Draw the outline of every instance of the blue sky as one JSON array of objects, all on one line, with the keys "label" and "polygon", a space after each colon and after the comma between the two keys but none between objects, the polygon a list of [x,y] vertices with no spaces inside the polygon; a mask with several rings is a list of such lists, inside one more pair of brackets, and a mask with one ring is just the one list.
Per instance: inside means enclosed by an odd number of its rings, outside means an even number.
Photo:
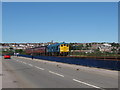
[{"label": "blue sky", "polygon": [[10,3],[8,2],[3,2],[2,13],[3,17],[3,23],[2,21],[3,27],[2,32],[3,38],[3,42],[48,42],[52,40],[54,41],[61,42],[63,41],[68,42],[78,42],[82,43],[91,42],[118,42],[118,9],[117,2],[75,2],[77,3],[71,2],[56,2],[58,3],[52,2],[15,2]]}]

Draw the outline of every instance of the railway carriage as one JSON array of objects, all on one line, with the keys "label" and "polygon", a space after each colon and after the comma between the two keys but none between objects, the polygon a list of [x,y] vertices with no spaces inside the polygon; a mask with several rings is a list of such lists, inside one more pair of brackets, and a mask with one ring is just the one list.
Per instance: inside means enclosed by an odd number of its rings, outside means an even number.
[{"label": "railway carriage", "polygon": [[42,47],[38,47],[27,49],[26,50],[27,55],[28,54],[41,55],[46,55],[46,46],[40,46]]}]

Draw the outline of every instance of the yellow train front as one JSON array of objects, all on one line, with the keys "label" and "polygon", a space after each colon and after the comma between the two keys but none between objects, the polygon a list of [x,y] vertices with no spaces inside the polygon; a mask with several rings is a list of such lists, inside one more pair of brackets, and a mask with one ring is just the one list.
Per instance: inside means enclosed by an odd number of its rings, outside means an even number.
[{"label": "yellow train front", "polygon": [[67,44],[62,44],[58,47],[60,47],[60,52],[59,50],[60,55],[66,56],[67,54],[68,56],[69,50],[69,45]]},{"label": "yellow train front", "polygon": [[58,43],[56,44],[48,45],[47,50],[48,55],[53,56],[57,56],[55,55],[60,56],[58,55],[63,56],[67,56],[69,52],[69,44],[65,43]]}]

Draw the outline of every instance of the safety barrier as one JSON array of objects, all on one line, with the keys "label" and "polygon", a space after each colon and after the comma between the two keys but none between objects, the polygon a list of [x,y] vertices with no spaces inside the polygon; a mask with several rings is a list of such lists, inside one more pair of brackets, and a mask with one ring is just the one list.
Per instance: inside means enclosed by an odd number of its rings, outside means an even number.
[{"label": "safety barrier", "polygon": [[[60,57],[46,56],[34,56],[33,58],[37,59],[41,59],[51,61],[59,62],[71,64],[81,65],[85,66],[94,67],[108,69],[112,70],[116,70],[120,71],[120,61],[105,60],[101,60],[91,59],[84,59],[76,58],[64,57]],[[32,58],[32,56],[28,55],[18,55],[24,57]]]}]

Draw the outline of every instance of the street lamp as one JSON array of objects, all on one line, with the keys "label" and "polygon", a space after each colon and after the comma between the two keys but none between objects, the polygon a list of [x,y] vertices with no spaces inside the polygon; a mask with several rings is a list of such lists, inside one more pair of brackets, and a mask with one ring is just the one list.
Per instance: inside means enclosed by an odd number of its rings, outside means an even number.
[{"label": "street lamp", "polygon": [[33,45],[32,47],[32,60],[33,58]]}]

